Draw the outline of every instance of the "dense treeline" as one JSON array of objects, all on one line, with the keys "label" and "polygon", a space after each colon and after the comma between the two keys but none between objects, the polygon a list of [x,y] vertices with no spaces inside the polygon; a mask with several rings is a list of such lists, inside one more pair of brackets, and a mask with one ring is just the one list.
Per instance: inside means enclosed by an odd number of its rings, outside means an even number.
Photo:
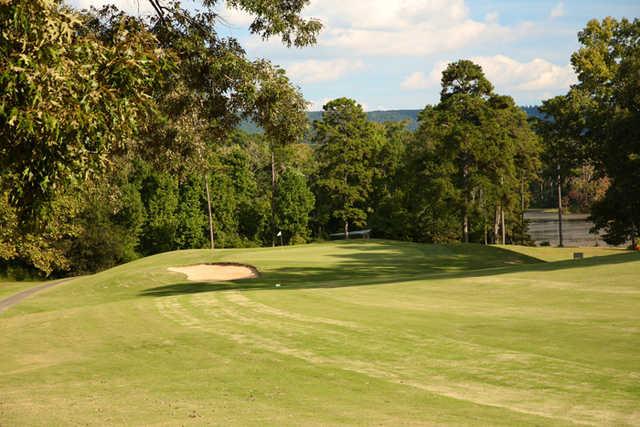
[{"label": "dense treeline", "polygon": [[[209,223],[216,225],[215,236],[222,245],[237,245],[266,240],[263,199],[268,197],[257,184],[262,178],[262,146],[253,154],[247,146],[239,149],[232,135],[240,120],[250,118],[264,128],[269,150],[274,152],[301,139],[306,127],[305,101],[281,69],[264,60],[249,60],[236,40],[217,36],[215,1],[204,1],[204,11],[190,14],[177,3],[153,2],[159,14],[147,19],[132,18],[111,7],[80,13],[65,7],[60,0],[9,0],[0,2],[0,198],[0,256],[6,268],[29,267],[47,274],[69,271],[92,271],[157,251],[203,246],[202,228]],[[231,4],[256,16],[251,31],[264,37],[281,36],[285,44],[300,46],[314,42],[320,23],[299,16],[306,2],[236,0]],[[202,223],[202,187],[209,190],[212,218]]]},{"label": "dense treeline", "polygon": [[[95,271],[150,254],[178,249],[258,246],[301,243],[367,227],[378,237],[429,242],[528,243],[524,212],[533,202],[550,201],[548,188],[563,190],[574,187],[573,197],[615,244],[635,238],[638,221],[638,139],[637,58],[638,22],[592,21],[579,37],[584,47],[572,57],[581,82],[566,96],[546,101],[540,111],[545,117],[531,122],[509,96],[497,94],[479,66],[466,59],[450,64],[443,74],[440,102],[421,111],[416,131],[410,131],[403,122],[374,123],[355,100],[341,98],[326,103],[320,118],[308,126],[305,101],[281,69],[264,60],[250,61],[235,40],[220,38],[215,31],[214,12],[192,14],[175,5],[149,21],[130,17],[112,8],[78,14],[51,0],[15,1],[0,3],[1,36],[0,105],[0,266],[10,274],[34,270],[46,275]],[[286,43],[312,43],[318,26],[296,17],[305,2],[293,2],[288,12],[271,9],[270,2],[247,2],[262,22],[254,31],[281,35]],[[250,135],[237,129],[242,120],[253,120],[265,131]]]}]

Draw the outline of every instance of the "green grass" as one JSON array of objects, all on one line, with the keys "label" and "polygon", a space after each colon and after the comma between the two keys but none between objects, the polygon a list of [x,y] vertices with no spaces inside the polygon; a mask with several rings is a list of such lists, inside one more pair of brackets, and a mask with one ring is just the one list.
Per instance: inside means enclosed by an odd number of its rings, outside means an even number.
[{"label": "green grass", "polygon": [[12,295],[36,286],[43,282],[31,281],[12,281],[4,280],[0,277],[0,300],[1,300]]},{"label": "green grass", "polygon": [[580,252],[586,258],[601,256],[618,255],[628,252],[624,249],[612,247],[565,247],[561,248],[555,247],[537,247],[525,246],[507,245],[505,246],[497,245],[497,247],[501,247],[512,251],[544,261],[548,262],[568,260],[572,260],[575,253]]},{"label": "green grass", "polygon": [[[640,421],[640,254],[624,253],[576,261],[542,262],[540,253],[521,254],[504,247],[422,245],[381,241],[360,241],[268,249],[175,252],[146,258],[45,291],[0,314],[0,425],[337,425],[638,425]],[[263,273],[258,279],[226,283],[191,283],[165,268],[217,260],[254,264]]]}]

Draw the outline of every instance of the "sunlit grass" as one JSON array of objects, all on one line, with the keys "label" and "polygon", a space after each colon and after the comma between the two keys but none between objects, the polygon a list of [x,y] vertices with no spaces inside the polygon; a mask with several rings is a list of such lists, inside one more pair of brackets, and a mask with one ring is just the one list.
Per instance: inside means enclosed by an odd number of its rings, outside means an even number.
[{"label": "sunlit grass", "polygon": [[[540,251],[472,245],[439,246],[380,241],[356,241],[281,248],[174,252],[143,259],[93,276],[80,278],[32,297],[0,315],[0,346],[3,350],[0,377],[0,425],[349,425],[637,425],[640,421],[640,354],[637,350],[640,343],[640,254],[622,253],[613,256],[546,263],[537,258],[566,257],[552,254],[553,247]],[[232,261],[254,265],[262,272],[260,278],[229,283],[191,283],[167,267],[213,261]]]}]

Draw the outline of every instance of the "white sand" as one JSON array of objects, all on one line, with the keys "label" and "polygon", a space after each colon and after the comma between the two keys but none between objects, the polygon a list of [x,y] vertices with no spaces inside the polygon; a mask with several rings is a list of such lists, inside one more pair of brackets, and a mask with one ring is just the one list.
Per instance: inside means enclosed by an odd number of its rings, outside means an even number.
[{"label": "white sand", "polygon": [[198,265],[181,267],[174,267],[168,268],[169,271],[183,274],[187,276],[187,280],[194,281],[228,281],[242,279],[253,278],[257,277],[256,270],[246,266],[236,265],[215,265],[202,264]]}]

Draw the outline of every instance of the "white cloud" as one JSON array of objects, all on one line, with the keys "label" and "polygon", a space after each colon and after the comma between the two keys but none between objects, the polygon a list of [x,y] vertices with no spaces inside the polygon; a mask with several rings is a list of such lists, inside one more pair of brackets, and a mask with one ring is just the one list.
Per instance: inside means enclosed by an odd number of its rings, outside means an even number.
[{"label": "white cloud", "polygon": [[416,71],[408,76],[401,84],[401,88],[405,90],[420,90],[429,88],[433,86],[431,80],[425,73],[420,71]]},{"label": "white cloud", "polygon": [[486,14],[485,18],[485,22],[490,23],[498,23],[499,19],[499,13],[495,11],[494,11],[487,14]]},{"label": "white cloud", "polygon": [[[535,92],[555,93],[569,89],[570,85],[576,83],[576,77],[571,65],[562,66],[557,65],[540,58],[536,58],[528,62],[520,62],[504,55],[497,55],[485,57],[475,57],[470,59],[481,66],[486,76],[494,85],[498,93],[510,95],[517,93],[528,93]],[[409,90],[417,90],[435,88],[439,87],[442,72],[450,61],[437,62],[428,75],[422,72],[416,72],[408,76],[401,84],[402,89]]]},{"label": "white cloud", "polygon": [[554,6],[550,12],[550,13],[549,17],[552,19],[564,16],[565,14],[565,7],[564,2],[561,1]]},{"label": "white cloud", "polygon": [[219,15],[223,20],[224,22],[234,26],[246,28],[252,23],[254,19],[252,15],[248,13],[238,9],[228,7],[225,2],[224,6],[218,11]]},{"label": "white cloud", "polygon": [[576,77],[571,65],[562,66],[554,64],[543,59],[537,58],[525,63],[517,61],[504,55],[498,55],[490,57],[477,57],[471,59],[482,66],[486,75],[494,84],[499,92],[506,93],[511,90],[525,92],[534,92],[568,90],[570,85],[576,83]]},{"label": "white cloud", "polygon": [[331,98],[326,97],[319,101],[311,101],[308,103],[307,110],[310,111],[320,111],[322,110],[324,105],[330,101],[331,101]]},{"label": "white cloud", "polygon": [[[326,97],[319,101],[312,101],[308,102],[307,111],[322,111],[324,105],[336,98],[333,98]],[[368,104],[356,100],[357,103],[360,104],[364,111],[371,111]],[[382,109],[382,107],[378,107],[378,109]]]},{"label": "white cloud", "polygon": [[404,90],[421,90],[439,87],[441,80],[442,73],[446,68],[450,61],[438,61],[428,74],[418,71],[411,74],[401,83],[401,88]]},{"label": "white cloud", "polygon": [[472,19],[464,0],[398,0],[394,1],[382,0],[313,0],[306,11],[306,16],[319,18],[325,26],[319,41],[319,45],[335,49],[344,48],[355,51],[362,55],[401,55],[422,56],[461,48],[497,40],[509,40],[521,34],[525,34],[529,26],[525,24],[515,28],[504,27],[498,23],[498,13],[489,13],[484,21]]},{"label": "white cloud", "polygon": [[338,59],[332,60],[316,60],[312,59],[304,61],[293,63],[286,67],[287,73],[294,81],[302,83],[314,83],[326,81],[334,81],[350,73],[364,69],[364,63],[359,60]]}]

